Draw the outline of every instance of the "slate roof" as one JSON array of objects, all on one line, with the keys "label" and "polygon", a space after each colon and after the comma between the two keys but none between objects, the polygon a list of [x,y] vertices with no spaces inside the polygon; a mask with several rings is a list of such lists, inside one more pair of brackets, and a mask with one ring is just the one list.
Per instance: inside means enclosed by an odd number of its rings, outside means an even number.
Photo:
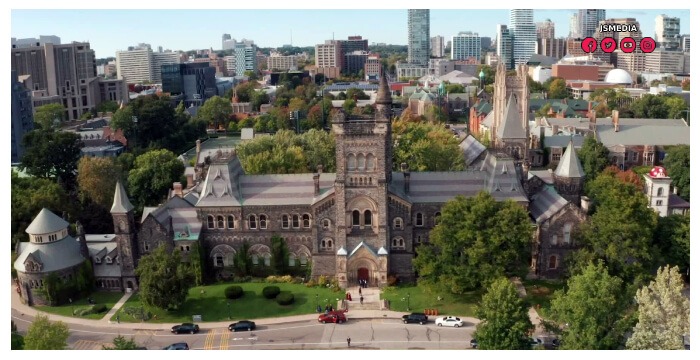
[{"label": "slate roof", "polygon": [[566,206],[569,202],[557,193],[553,186],[549,185],[545,185],[540,191],[533,195],[529,206],[530,214],[538,224],[548,219]]},{"label": "slate roof", "polygon": [[231,160],[226,163],[212,163],[209,168],[196,206],[237,206],[241,205],[239,190],[237,186],[237,178],[244,173],[238,157],[234,156]]},{"label": "slate roof", "polygon": [[669,199],[668,206],[670,208],[690,208],[690,203],[685,200],[679,196],[673,193],[669,195]]},{"label": "slate roof", "polygon": [[530,170],[528,174],[528,179],[532,178],[533,177],[537,177],[540,179],[545,183],[550,185],[554,184],[553,173],[548,170]]},{"label": "slate roof", "polygon": [[17,271],[26,272],[24,264],[28,257],[31,256],[43,265],[42,266],[40,273],[44,273],[56,271],[72,267],[81,263],[85,260],[80,251],[80,243],[70,236],[68,236],[63,239],[57,241],[45,243],[19,242],[19,255],[13,265]]},{"label": "slate roof", "polygon": [[465,160],[465,164],[468,166],[483,153],[486,149],[486,147],[476,140],[472,135],[468,135],[459,145],[464,155]]},{"label": "slate roof", "polygon": [[615,132],[611,119],[606,118],[597,120],[597,134],[599,141],[607,146],[618,145],[676,145],[683,144],[690,145],[690,129],[682,119],[629,119],[627,118],[619,119],[619,131]]},{"label": "slate roof", "polygon": [[582,147],[585,137],[581,135],[575,135],[571,136],[567,135],[557,135],[549,136],[545,135],[544,142],[544,147],[546,148],[555,147],[559,147],[563,148],[568,146],[569,141],[573,141],[574,147],[575,149],[579,149]]},{"label": "slate roof", "polygon": [[503,117],[503,122],[499,128],[497,129],[499,138],[504,139],[512,139],[525,138],[526,132],[522,125],[517,102],[516,102],[513,94],[510,95]]},{"label": "slate roof", "polygon": [[493,127],[494,115],[494,111],[490,111],[486,117],[482,120],[481,125],[482,125],[490,129]]},{"label": "slate roof", "polygon": [[118,180],[116,184],[114,200],[110,213],[115,214],[115,213],[119,214],[126,213],[134,209],[134,206],[130,202],[127,195],[125,190],[120,180]]},{"label": "slate roof", "polygon": [[334,191],[335,173],[322,173],[319,178],[320,192],[319,196],[314,196],[314,185],[312,172],[305,174],[258,175],[245,175],[241,177],[239,185],[242,197],[242,204],[250,206],[261,205],[310,205],[322,198],[324,198]]},{"label": "slate roof", "polygon": [[[121,266],[116,261],[117,256],[116,253],[118,251],[116,242],[110,242],[112,243],[100,244],[99,243],[93,244],[88,244],[88,250],[91,258],[100,257],[101,263],[93,265],[95,277],[121,277]],[[111,257],[113,262],[110,264],[106,263],[104,259],[108,254]]]},{"label": "slate roof", "polygon": [[148,216],[151,216],[168,231],[172,230],[173,234],[173,240],[198,240],[201,233],[202,223],[198,218],[196,209],[193,204],[178,196],[174,196],[167,201],[163,206],[149,212]]},{"label": "slate roof", "polygon": [[49,233],[57,232],[68,227],[69,226],[68,222],[67,222],[47,209],[43,208],[30,224],[25,231],[26,233],[34,235],[48,234]]},{"label": "slate roof", "polygon": [[571,178],[580,178],[585,176],[584,172],[573,145],[573,141],[570,141],[559,162],[555,172],[556,176]]}]

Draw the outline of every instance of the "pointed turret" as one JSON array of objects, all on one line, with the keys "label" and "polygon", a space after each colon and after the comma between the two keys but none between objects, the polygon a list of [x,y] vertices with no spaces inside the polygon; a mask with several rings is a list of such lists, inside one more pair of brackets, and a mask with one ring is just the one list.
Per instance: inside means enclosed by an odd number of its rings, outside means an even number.
[{"label": "pointed turret", "polygon": [[50,233],[57,232],[68,227],[69,223],[49,210],[44,207],[25,230],[26,234],[35,235],[47,234]]},{"label": "pointed turret", "polygon": [[130,202],[127,195],[125,190],[120,180],[117,180],[116,186],[113,205],[111,209],[110,213],[114,214],[118,214],[127,213],[135,208]]},{"label": "pointed turret", "polygon": [[385,75],[382,73],[380,80],[379,88],[377,94],[376,101],[375,103],[379,105],[391,105],[392,103],[391,92]]},{"label": "pointed turret", "polygon": [[574,148],[573,139],[571,139],[555,171],[555,175],[560,177],[571,178],[581,178],[585,176],[585,173],[583,169],[579,159]]}]

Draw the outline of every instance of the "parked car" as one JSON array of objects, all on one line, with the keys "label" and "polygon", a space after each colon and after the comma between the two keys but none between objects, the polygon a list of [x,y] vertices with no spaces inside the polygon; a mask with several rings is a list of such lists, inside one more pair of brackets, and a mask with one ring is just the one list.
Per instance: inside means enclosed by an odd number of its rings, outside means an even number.
[{"label": "parked car", "polygon": [[425,314],[419,313],[410,313],[412,314],[405,315],[402,317],[403,321],[404,324],[411,323],[418,323],[422,325],[428,322],[428,318]]},{"label": "parked car", "polygon": [[188,344],[184,342],[179,342],[181,343],[175,343],[170,345],[163,348],[163,350],[189,350],[189,348]]},{"label": "parked car", "polygon": [[325,324],[326,323],[338,323],[338,324],[346,322],[347,320],[343,312],[335,311],[337,312],[331,312],[327,314],[323,314],[319,315],[318,320],[320,322]]},{"label": "parked car", "polygon": [[435,320],[435,325],[439,326],[460,327],[463,326],[463,322],[460,318],[452,316],[448,316],[444,317],[440,317]]},{"label": "parked car", "polygon": [[178,334],[185,333],[195,334],[195,333],[199,332],[199,326],[195,324],[191,323],[182,323],[184,324],[173,326],[170,332]]},{"label": "parked car", "polygon": [[474,349],[476,349],[478,347],[478,343],[476,339],[471,339],[470,342],[470,346]]},{"label": "parked car", "polygon": [[542,339],[538,338],[530,338],[530,342],[531,348],[535,349],[539,347],[544,345],[544,341]]},{"label": "parked car", "polygon": [[561,343],[559,339],[558,338],[554,338],[554,340],[553,338],[551,342],[553,347],[553,348],[557,348],[559,347]]},{"label": "parked car", "polygon": [[246,320],[241,320],[241,321],[234,323],[230,324],[228,328],[230,332],[231,331],[233,332],[240,331],[250,331],[255,330],[256,326],[255,322]]}]

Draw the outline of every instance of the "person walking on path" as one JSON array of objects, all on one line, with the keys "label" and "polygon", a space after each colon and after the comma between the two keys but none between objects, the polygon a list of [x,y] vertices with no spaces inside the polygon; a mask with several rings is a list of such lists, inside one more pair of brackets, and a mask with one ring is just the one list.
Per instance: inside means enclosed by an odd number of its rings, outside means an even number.
[{"label": "person walking on path", "polygon": [[363,304],[363,300],[364,300],[363,296],[360,296],[360,304],[362,305]]},{"label": "person walking on path", "polygon": [[361,289],[363,288],[359,287],[359,295],[362,295],[362,290]]},{"label": "person walking on path", "polygon": [[351,339],[349,336],[347,339],[347,344],[349,348],[351,343]]},{"label": "person walking on path", "polygon": [[116,319],[118,324],[120,324],[120,318],[118,314],[116,317]]}]

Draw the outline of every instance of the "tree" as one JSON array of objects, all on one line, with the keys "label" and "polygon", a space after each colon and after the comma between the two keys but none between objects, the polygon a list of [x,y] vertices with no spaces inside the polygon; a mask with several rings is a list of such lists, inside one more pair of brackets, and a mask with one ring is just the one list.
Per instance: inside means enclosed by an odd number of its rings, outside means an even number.
[{"label": "tree", "polygon": [[498,202],[489,193],[481,192],[475,197],[467,198],[459,196],[442,206],[439,224],[431,231],[429,244],[425,244],[417,248],[417,258],[412,262],[419,275],[419,285],[439,291],[448,291],[455,294],[459,294],[476,289],[501,276],[522,275],[526,271],[532,230],[527,213],[521,206],[511,201]]},{"label": "tree", "polygon": [[584,142],[581,148],[577,153],[586,176],[587,183],[594,180],[600,172],[602,172],[609,164],[608,156],[609,150],[600,142],[591,136],[587,136],[584,140]]},{"label": "tree", "polygon": [[102,346],[102,350],[138,350],[139,348],[133,337],[128,340],[123,336],[119,335],[113,339],[113,346]]},{"label": "tree", "polygon": [[34,117],[35,128],[41,129],[46,131],[56,129],[65,118],[65,112],[66,110],[64,106],[60,104],[53,103],[40,106],[35,108],[35,112]]},{"label": "tree", "polygon": [[244,240],[239,251],[234,255],[235,259],[234,263],[237,274],[241,276],[245,276],[250,274],[253,266],[251,257],[247,255],[250,248],[249,243],[245,240]]},{"label": "tree", "polygon": [[678,188],[679,192],[679,196],[688,201],[690,201],[690,152],[689,145],[679,145],[667,150],[666,156],[663,161],[665,167],[666,167],[668,175],[672,180],[672,185]]},{"label": "tree", "polygon": [[304,157],[306,159],[308,171],[316,172],[318,165],[322,165],[324,172],[335,172],[335,142],[334,133],[320,130],[312,129],[300,135],[301,139]]},{"label": "tree", "polygon": [[445,123],[448,119],[447,113],[444,108],[442,108],[436,105],[430,105],[426,112],[426,116],[429,121],[437,123]]},{"label": "tree", "polygon": [[465,87],[461,84],[454,84],[450,83],[445,86],[445,91],[450,94],[462,93],[466,93],[466,91]]},{"label": "tree", "polygon": [[684,117],[686,111],[689,110],[689,107],[685,100],[682,97],[673,95],[675,96],[666,96],[665,103],[668,109],[668,113],[667,117],[671,119],[676,119]]},{"label": "tree", "polygon": [[557,290],[553,296],[549,313],[553,320],[560,324],[566,324],[560,331],[562,335],[561,340],[562,348],[569,350],[593,350],[616,349],[621,345],[624,333],[631,327],[628,309],[630,305],[630,299],[624,288],[622,279],[609,275],[605,266],[599,262],[595,264],[589,263],[580,274],[573,276],[568,280],[565,290]]},{"label": "tree", "polygon": [[536,81],[534,81],[528,74],[527,80],[529,89],[529,93],[533,94],[536,93],[541,93],[546,91],[547,90],[540,82]]},{"label": "tree", "polygon": [[133,118],[134,114],[133,110],[131,106],[127,106],[119,109],[113,114],[110,126],[113,130],[120,129],[123,131],[125,137],[130,139],[136,128],[136,124]]},{"label": "tree", "polygon": [[548,103],[545,103],[541,108],[536,111],[535,116],[540,117],[549,117],[549,113],[551,109],[551,105],[548,101]]},{"label": "tree", "polygon": [[489,65],[478,65],[477,69],[476,76],[482,71],[483,71],[485,75],[484,80],[484,86],[493,84],[495,80],[495,70]]},{"label": "tree", "polygon": [[26,242],[27,236],[25,230],[43,208],[47,208],[58,214],[65,212],[71,212],[72,208],[68,200],[68,196],[64,188],[55,182],[47,179],[32,177],[20,177],[13,171],[11,175],[11,231],[14,238],[12,242],[14,250],[14,243],[20,239]]},{"label": "tree", "polygon": [[563,99],[568,97],[565,79],[558,78],[553,80],[550,84],[548,88],[548,97],[552,99]]},{"label": "tree", "polygon": [[190,268],[187,264],[182,262],[182,258],[179,249],[169,252],[164,245],[158,247],[155,251],[149,254],[142,256],[136,269],[136,273],[139,277],[140,293],[140,300],[147,306],[153,306],[162,309],[177,309],[183,304],[187,296],[190,286],[192,286],[195,280]]},{"label": "tree", "polygon": [[465,168],[463,154],[459,146],[459,142],[450,131],[439,124],[432,124],[425,122],[415,122],[407,120],[394,120],[392,124],[392,140],[394,144],[393,159],[394,171],[399,171],[401,162],[410,164],[412,171],[457,171]]},{"label": "tree", "polygon": [[268,94],[264,91],[262,90],[258,90],[260,91],[253,91],[252,93],[251,104],[254,111],[260,111],[260,106],[263,104],[268,104],[270,101]]},{"label": "tree", "polygon": [[306,107],[306,102],[303,98],[295,97],[290,100],[289,105],[289,111],[305,111]]},{"label": "tree", "polygon": [[244,73],[244,74],[250,81],[254,81],[258,79],[258,75],[256,71],[250,70],[246,70]]},{"label": "tree", "polygon": [[304,156],[304,151],[302,137],[289,130],[285,131],[281,130],[271,137],[261,137],[248,141],[237,146],[237,153],[243,167],[248,174],[269,174],[292,173],[302,173],[315,170],[315,164],[311,170]]},{"label": "tree", "polygon": [[21,160],[20,168],[31,175],[43,178],[51,178],[56,180],[68,189],[72,189],[75,184],[75,174],[77,167],[77,163],[81,156],[81,149],[84,145],[81,139],[80,135],[70,132],[59,132],[39,130],[33,130],[25,135],[23,142],[26,150]]},{"label": "tree", "polygon": [[197,117],[201,120],[205,121],[214,128],[218,130],[219,125],[227,123],[232,111],[231,103],[227,99],[217,96],[213,96],[206,101],[197,111]]},{"label": "tree", "polygon": [[627,348],[635,350],[684,350],[684,336],[689,335],[690,327],[690,300],[683,294],[684,284],[677,266],[672,268],[668,265],[658,269],[656,279],[636,292],[635,301],[638,305],[638,322],[635,326],[632,335],[627,341]]},{"label": "tree", "polygon": [[194,278],[194,286],[202,286],[204,283],[205,265],[205,261],[204,255],[198,243],[195,242],[193,245],[188,257],[188,260],[192,270],[192,274]]},{"label": "tree", "polygon": [[173,182],[180,181],[185,169],[183,163],[171,152],[162,148],[161,150],[153,150],[141,155],[136,158],[134,167],[129,173],[128,179],[130,195],[134,201],[137,208],[141,208],[147,205],[153,205],[157,204],[164,199]]},{"label": "tree", "polygon": [[29,350],[62,350],[66,348],[69,335],[69,331],[68,326],[64,323],[59,321],[55,322],[50,322],[47,316],[43,315],[37,315],[32,323],[29,327],[26,335],[24,339],[25,342],[24,349]]},{"label": "tree", "polygon": [[273,235],[271,238],[272,265],[274,273],[278,275],[282,275],[286,273],[288,267],[289,259],[289,250],[287,246],[286,242],[283,238],[278,235]]},{"label": "tree", "polygon": [[649,94],[643,96],[632,103],[630,107],[635,118],[648,118],[661,119],[668,118],[669,110],[666,100],[663,95],[657,95]]},{"label": "tree", "polygon": [[22,350],[24,347],[24,337],[17,332],[17,328],[13,320],[11,322],[11,350]]},{"label": "tree", "polygon": [[123,173],[119,166],[113,158],[105,157],[82,157],[78,164],[78,175],[77,180],[79,192],[83,200],[89,199],[105,208],[110,208],[113,201],[115,185],[118,179],[122,179]]},{"label": "tree", "polygon": [[349,88],[346,93],[346,98],[350,99],[359,100],[369,100],[370,96],[366,94],[363,90],[356,88]]},{"label": "tree", "polygon": [[489,287],[487,293],[483,295],[481,302],[476,311],[476,315],[482,321],[477,325],[474,337],[478,342],[478,348],[486,350],[521,350],[530,348],[528,333],[534,328],[530,320],[527,307],[519,297],[515,287],[507,278],[497,278]]},{"label": "tree", "polygon": [[659,217],[657,226],[654,233],[654,244],[659,251],[659,255],[657,259],[657,264],[669,264],[673,266],[677,266],[684,272],[688,271],[690,264],[690,215],[671,214],[665,217]]},{"label": "tree", "polygon": [[352,113],[356,106],[356,101],[352,98],[346,98],[344,102],[343,103],[343,110],[348,114],[352,114]]},{"label": "tree", "polygon": [[622,182],[633,185],[639,192],[643,191],[644,186],[642,178],[634,170],[630,169],[623,171],[618,167],[614,165],[610,165],[603,170],[603,174],[613,176]]},{"label": "tree", "polygon": [[95,109],[98,112],[106,113],[107,112],[112,112],[112,113],[116,112],[119,108],[119,104],[115,101],[111,100],[113,101],[104,101],[97,105]]}]

